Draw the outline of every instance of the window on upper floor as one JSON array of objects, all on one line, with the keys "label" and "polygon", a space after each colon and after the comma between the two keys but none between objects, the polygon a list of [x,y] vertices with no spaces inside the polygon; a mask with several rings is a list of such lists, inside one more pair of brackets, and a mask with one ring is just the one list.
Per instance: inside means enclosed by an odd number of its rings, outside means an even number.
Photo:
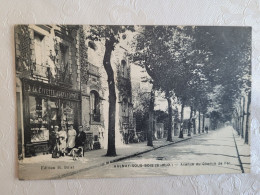
[{"label": "window on upper floor", "polygon": [[45,49],[44,44],[44,35],[42,35],[36,32],[34,32],[34,40],[35,50],[35,54],[36,64],[39,65],[43,65],[44,63],[45,55],[44,57],[45,52],[44,54]]},{"label": "window on upper floor", "polygon": [[67,83],[71,83],[71,73],[72,75],[71,64],[69,62],[69,46],[62,44],[60,44],[60,52],[59,63],[58,74],[57,76],[59,77],[60,81]]},{"label": "window on upper floor", "polygon": [[47,67],[45,61],[45,40],[44,38],[45,36],[39,33],[34,31],[34,46],[35,62],[32,67],[33,74],[37,76],[44,77],[44,79],[47,75],[46,76]]},{"label": "window on upper floor", "polygon": [[66,46],[62,44],[60,44],[60,52],[61,50],[60,56],[61,54],[60,59],[61,69],[65,70],[63,71],[69,71],[65,68],[69,68],[67,67],[68,65],[69,58],[69,54],[68,50],[69,52],[68,46]]}]

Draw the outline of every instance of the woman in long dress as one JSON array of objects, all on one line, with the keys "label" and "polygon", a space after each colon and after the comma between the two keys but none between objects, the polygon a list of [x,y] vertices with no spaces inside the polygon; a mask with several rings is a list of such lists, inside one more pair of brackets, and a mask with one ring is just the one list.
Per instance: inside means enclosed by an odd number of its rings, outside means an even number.
[{"label": "woman in long dress", "polygon": [[72,125],[69,126],[68,134],[68,138],[67,147],[68,153],[70,153],[70,151],[74,148],[75,144],[76,133],[77,135],[75,128],[74,130]]},{"label": "woman in long dress", "polygon": [[60,130],[58,136],[59,134],[59,148],[61,156],[65,156],[66,148],[67,133],[65,127],[66,126],[62,126],[62,129]]}]

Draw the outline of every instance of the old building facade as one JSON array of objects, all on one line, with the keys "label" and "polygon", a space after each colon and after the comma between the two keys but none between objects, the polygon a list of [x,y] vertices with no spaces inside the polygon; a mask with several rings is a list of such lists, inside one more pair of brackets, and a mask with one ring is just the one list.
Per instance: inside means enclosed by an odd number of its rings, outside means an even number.
[{"label": "old building facade", "polygon": [[[16,57],[15,61],[16,69],[17,120],[19,155],[22,157],[28,157],[39,154],[51,153],[50,145],[52,141],[51,134],[53,134],[55,126],[66,126],[73,125],[74,129],[78,132],[78,126],[82,125],[87,136],[86,145],[86,149],[98,149],[107,147],[108,109],[108,96],[107,79],[102,62],[103,56],[102,52],[96,50],[94,43],[88,41],[84,27],[80,26],[36,25],[17,25],[15,28],[15,47]],[[112,61],[115,74],[117,98],[116,115],[116,147],[128,142],[135,135],[135,131],[133,119],[133,112],[131,82],[131,70],[130,65],[127,59],[127,50],[119,45],[115,49]]]},{"label": "old building facade", "polygon": [[87,134],[87,140],[88,142],[92,142],[93,146],[91,146],[95,149],[104,148],[105,140],[104,142],[105,137],[104,134],[105,128],[104,124],[104,120],[103,99],[104,101],[103,94],[100,79],[99,67],[96,66],[88,62],[87,61],[88,71],[88,78],[87,82],[82,82],[81,88],[82,96],[82,124],[84,129]]},{"label": "old building facade", "polygon": [[[115,134],[116,146],[118,146],[129,143],[129,141],[135,134],[133,115],[132,93],[131,78],[131,66],[128,60],[128,50],[119,43],[115,48],[112,54],[111,59],[111,63],[114,73],[115,80],[116,86],[116,95],[117,99],[116,104],[116,115]],[[91,67],[96,67],[95,69],[99,71],[99,84],[100,82],[99,91],[94,89],[96,95],[100,97],[99,103],[101,107],[100,111],[101,117],[100,115],[101,122],[98,127],[101,140],[101,146],[107,147],[108,131],[108,111],[109,107],[108,98],[108,93],[107,74],[103,66],[104,49],[104,44],[102,41],[98,41],[94,42],[90,40],[87,40],[88,50],[88,62]],[[96,123],[94,124],[96,129],[97,129]],[[104,125],[104,130],[103,128],[102,125]],[[91,91],[91,89],[88,90]]]},{"label": "old building facade", "polygon": [[54,130],[54,126],[59,126],[63,125],[67,126],[71,124],[76,128],[81,124],[81,114],[80,67],[79,59],[78,55],[79,51],[78,27],[72,26],[27,25],[19,25],[15,27],[16,77],[16,87],[18,115],[18,121],[19,143],[20,149],[19,153],[28,156],[34,155],[38,153],[48,153],[50,144],[50,135]]},{"label": "old building facade", "polygon": [[131,67],[127,58],[127,50],[122,47],[120,48],[121,52],[121,56],[122,55],[118,60],[116,69],[117,71],[117,87],[118,105],[119,109],[118,110],[118,124],[121,141],[121,143],[123,143],[127,144],[133,140],[136,135],[135,129],[134,127],[133,110],[132,95],[131,74]]}]

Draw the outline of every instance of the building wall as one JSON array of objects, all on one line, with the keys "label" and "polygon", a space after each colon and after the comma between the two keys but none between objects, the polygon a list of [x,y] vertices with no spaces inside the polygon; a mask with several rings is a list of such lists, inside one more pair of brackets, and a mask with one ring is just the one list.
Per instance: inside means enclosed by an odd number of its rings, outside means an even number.
[{"label": "building wall", "polygon": [[[98,137],[98,141],[101,145],[101,149],[105,147],[104,134],[104,121],[103,100],[103,93],[101,87],[98,69],[99,68],[91,64],[87,64],[89,65],[87,66],[96,67],[97,71],[94,74],[96,75],[89,75],[89,79],[87,83],[82,83],[82,123],[83,127],[87,133],[92,133],[94,139],[96,135]],[[92,100],[91,95],[92,92],[98,93],[99,97],[100,120],[96,121],[93,120],[93,114],[91,108],[91,104],[93,104]]]},{"label": "building wall", "polygon": [[[82,51],[82,41],[87,46],[86,35],[82,36],[82,27],[51,25],[19,25],[15,27],[15,42],[17,78],[26,78],[32,80],[36,80],[43,83],[62,87],[71,90],[75,90],[82,93],[81,102],[77,108],[80,112],[74,117],[78,117],[78,125],[83,124],[85,132],[92,132],[93,136],[97,134],[102,147],[107,148],[108,116],[108,97],[107,76],[102,63],[104,51],[104,45],[101,41],[96,51],[86,48],[87,56],[86,62],[81,55]],[[116,145],[118,146],[127,142],[123,134],[127,134],[129,129],[134,130],[131,82],[130,73],[131,75],[131,68],[127,58],[127,50],[122,47],[122,45],[117,45],[111,58],[113,68],[115,75],[117,100],[116,111]],[[90,93],[92,90],[97,91],[100,96],[100,109],[101,117],[99,123],[91,123],[91,111],[90,107],[91,103]],[[89,77],[83,69],[85,67],[97,67],[98,78],[96,82],[84,78]],[[122,112],[124,99],[126,100],[127,110],[127,115]],[[121,61],[125,59],[125,70],[122,70]],[[67,61],[63,65],[61,61]],[[122,117],[128,117],[127,120]],[[67,73],[63,75],[64,71]]]},{"label": "building wall", "polygon": [[[81,64],[77,63],[78,59],[78,55],[77,30],[72,28],[64,29],[58,26],[28,25],[17,25],[15,28],[15,37],[16,65],[16,69],[20,78],[24,77],[28,78],[41,80],[44,82],[48,82],[47,68],[49,68],[52,79],[49,82],[58,85],[62,83],[70,85],[64,85],[67,87],[76,90],[80,90],[80,75],[78,70]],[[61,49],[60,44],[68,47],[67,53],[67,57],[68,67],[61,66]],[[38,36],[42,38],[41,42],[39,47],[35,46],[37,45],[35,40]],[[57,77],[61,71],[67,71],[65,78]],[[72,36],[76,36],[74,40]],[[39,61],[42,61],[41,65]],[[31,73],[33,73],[33,78],[31,74]],[[72,79],[68,79],[69,76]]]},{"label": "building wall", "polygon": [[[75,106],[73,111],[74,117],[72,123],[76,129],[81,122],[81,109],[79,105],[74,99],[69,99],[74,92],[78,97],[80,90],[80,74],[79,69],[81,64],[77,63],[79,57],[78,54],[77,31],[78,29],[72,26],[63,27],[56,25],[17,25],[15,28],[15,50],[16,56],[15,61],[16,65],[17,89],[17,105],[19,106],[18,111],[22,110],[21,120],[18,120],[18,130],[19,140],[19,155],[25,148],[27,156],[33,150],[41,152],[44,148],[45,152],[49,152],[45,149],[50,147],[50,135],[54,125],[61,125],[65,112],[63,112],[64,101]],[[55,102],[62,106],[57,112],[56,117],[60,116],[59,124],[49,124],[52,119],[44,118],[42,114],[42,123],[38,122],[36,127],[42,130],[46,141],[48,137],[49,139],[44,145],[38,144],[37,140],[31,144],[33,135],[34,137],[34,120],[31,119],[31,111],[34,98],[37,103],[36,98],[40,99],[42,108],[41,112],[49,116],[48,112],[52,109],[47,106],[51,103]],[[30,89],[25,87],[35,87]],[[54,96],[52,92],[57,92]],[[69,96],[64,95],[68,92]],[[76,98],[77,102],[81,100]],[[36,104],[36,110],[38,109]]]},{"label": "building wall", "polygon": [[[122,45],[117,45],[112,53],[111,59],[111,63],[114,73],[114,77],[116,85],[116,94],[117,98],[116,103],[116,116],[115,132],[116,146],[123,145],[125,142],[124,137],[124,133],[129,131],[127,127],[127,131],[123,126],[123,122],[122,103],[124,98],[127,99],[127,105],[129,114],[129,118],[128,127],[129,123],[134,124],[133,120],[132,101],[131,81],[130,74],[131,68],[127,58],[127,50],[122,47]],[[104,128],[104,148],[108,147],[107,146],[108,132],[108,112],[109,106],[108,99],[109,91],[108,93],[107,75],[105,70],[103,66],[103,58],[105,49],[104,46],[104,41],[95,42],[95,49],[88,47],[88,62],[99,68],[100,80],[100,84],[102,87],[103,98],[102,103],[102,113]],[[123,75],[122,65],[121,63],[124,59],[126,63],[125,75]],[[121,87],[125,84],[130,87]],[[88,42],[85,43],[88,45]]]},{"label": "building wall", "polygon": [[120,45],[118,45],[115,49],[113,56],[111,60],[114,64],[116,76],[116,86],[117,100],[118,98],[117,104],[116,127],[118,130],[116,136],[116,144],[120,146],[121,145],[129,143],[131,136],[135,135],[134,129],[133,116],[132,91],[131,76],[131,66],[128,59],[127,55],[128,53],[126,49]]}]

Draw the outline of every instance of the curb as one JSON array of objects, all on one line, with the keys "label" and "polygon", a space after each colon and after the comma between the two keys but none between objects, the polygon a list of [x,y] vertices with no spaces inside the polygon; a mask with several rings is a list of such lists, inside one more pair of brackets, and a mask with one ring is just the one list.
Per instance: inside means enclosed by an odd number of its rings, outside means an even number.
[{"label": "curb", "polygon": [[240,168],[242,172],[243,173],[244,173],[244,169],[243,166],[239,153],[238,148],[236,142],[235,135],[234,137],[234,133],[232,130],[232,133],[235,145],[236,150],[239,163]]},{"label": "curb", "polygon": [[210,132],[208,134],[204,133],[193,135],[192,137],[184,138],[175,142],[173,142],[159,146],[148,149],[141,152],[136,152],[136,153],[121,157],[98,164],[85,168],[79,169],[79,170],[67,173],[57,176],[49,178],[48,179],[48,180],[52,180],[61,179],[65,177],[66,177],[79,173],[83,171],[87,171],[95,168],[107,165],[113,163],[117,162],[130,158],[137,156],[141,154],[144,154],[158,149],[161,148],[172,145],[188,140],[192,139],[193,137],[197,137],[203,135],[208,135]]}]

